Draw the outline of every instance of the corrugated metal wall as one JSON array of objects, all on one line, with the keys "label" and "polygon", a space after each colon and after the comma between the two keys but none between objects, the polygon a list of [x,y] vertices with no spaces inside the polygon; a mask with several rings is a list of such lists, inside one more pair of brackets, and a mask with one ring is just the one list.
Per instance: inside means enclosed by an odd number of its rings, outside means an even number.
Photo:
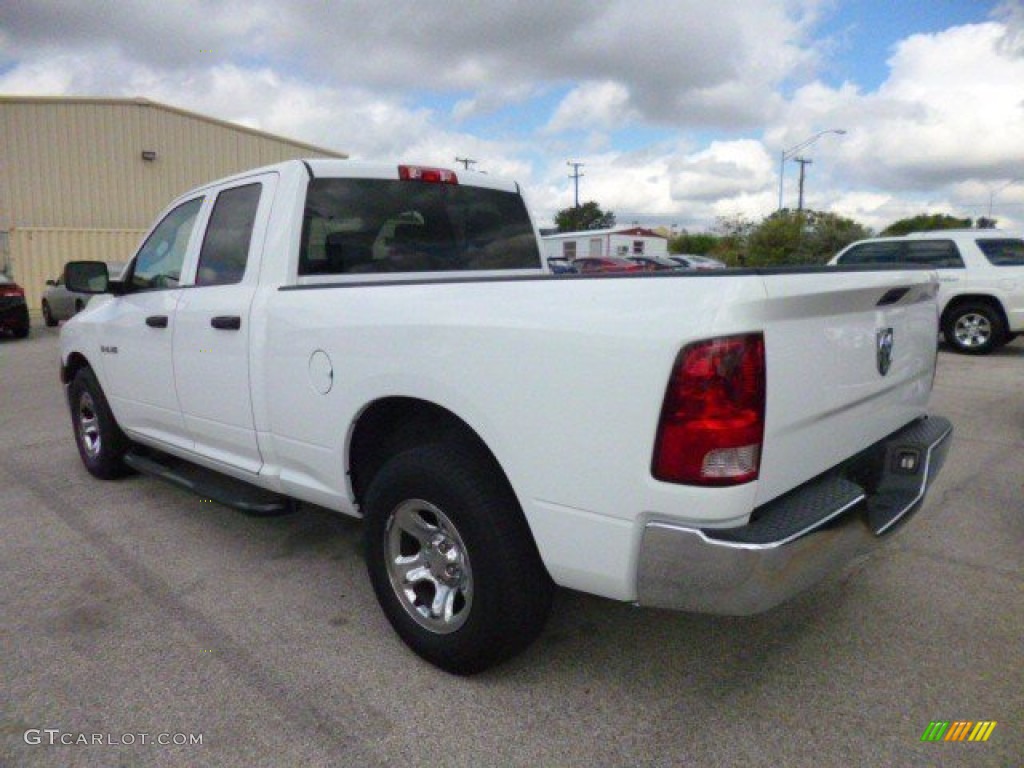
[{"label": "corrugated metal wall", "polygon": [[[0,97],[0,231],[20,227],[145,228],[172,198],[196,186],[244,170],[299,157],[342,155],[151,103],[116,100],[40,100]],[[156,152],[154,161],[143,160],[142,151]]]},{"label": "corrugated metal wall", "polygon": [[[143,231],[172,199],[198,185],[244,170],[300,157],[342,157],[346,155],[143,100],[0,97],[0,232],[9,232],[7,253],[0,253],[0,270],[6,266],[27,291],[31,309],[37,311],[45,280],[58,275],[66,261],[83,259],[124,260],[131,256]],[[144,150],[156,153],[153,160],[142,159]]]},{"label": "corrugated metal wall", "polygon": [[25,289],[27,302],[34,315],[38,316],[46,280],[58,277],[62,272],[65,263],[70,260],[96,260],[110,262],[126,262],[133,256],[146,230],[97,230],[62,228],[18,228],[9,234],[13,273],[19,284]]}]

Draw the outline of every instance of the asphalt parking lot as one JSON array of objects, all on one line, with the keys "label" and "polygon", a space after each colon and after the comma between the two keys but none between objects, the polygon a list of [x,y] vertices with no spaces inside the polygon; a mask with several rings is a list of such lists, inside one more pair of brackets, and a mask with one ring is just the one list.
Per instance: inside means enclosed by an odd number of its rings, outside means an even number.
[{"label": "asphalt parking lot", "polygon": [[[511,663],[473,679],[453,678],[417,660],[394,636],[374,600],[359,551],[360,524],[314,508],[271,520],[250,518],[144,476],[107,484],[90,478],[78,460],[57,375],[57,333],[37,326],[27,341],[0,340],[0,571],[2,579],[0,766],[69,766],[447,766],[1019,766],[1024,756],[1024,338],[984,359],[941,353],[933,403],[958,429],[947,464],[921,513],[889,546],[781,608],[754,618],[723,618],[645,610],[566,591],[558,593],[552,618],[538,643]],[[921,734],[933,720],[997,721],[988,742],[924,743]]]}]

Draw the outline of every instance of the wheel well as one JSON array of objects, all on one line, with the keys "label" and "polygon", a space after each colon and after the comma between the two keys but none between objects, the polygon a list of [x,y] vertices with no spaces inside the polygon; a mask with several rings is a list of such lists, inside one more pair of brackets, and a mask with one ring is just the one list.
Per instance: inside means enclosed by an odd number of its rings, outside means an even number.
[{"label": "wheel well", "polygon": [[361,501],[374,477],[388,459],[417,445],[454,439],[471,444],[488,459],[507,482],[507,478],[493,454],[475,431],[464,421],[450,411],[433,403],[412,398],[393,397],[376,401],[365,410],[356,423],[350,443],[349,454],[349,469],[353,492],[357,501]]},{"label": "wheel well", "polygon": [[968,304],[983,304],[989,306],[997,312],[1002,322],[1003,327],[1006,328],[1008,324],[1007,316],[1001,303],[997,298],[987,295],[971,295],[961,295],[951,299],[943,311],[940,324],[941,328],[944,329],[953,311],[959,307]]},{"label": "wheel well", "polygon": [[88,360],[81,354],[76,352],[71,354],[66,364],[62,366],[61,375],[61,380],[63,384],[69,384],[74,378],[78,371],[84,368],[90,368]]}]

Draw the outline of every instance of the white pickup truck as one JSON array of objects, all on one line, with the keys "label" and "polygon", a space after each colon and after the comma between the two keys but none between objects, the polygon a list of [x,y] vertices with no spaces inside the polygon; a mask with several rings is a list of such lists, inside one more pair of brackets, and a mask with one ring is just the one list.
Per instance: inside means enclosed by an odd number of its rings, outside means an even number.
[{"label": "white pickup truck", "polygon": [[586,276],[547,274],[519,185],[476,173],[414,166],[371,166],[331,160],[291,161],[229,178],[190,192],[169,205],[117,281],[100,262],[71,262],[64,273],[69,288],[100,294],[62,330],[62,372],[80,456],[91,474],[110,479],[133,469],[150,472],[250,512],[274,513],[299,500],[364,518],[366,562],[375,594],[395,630],[416,653],[449,671],[468,675],[523,650],[542,629],[555,584],[619,600],[691,611],[748,614],[768,609],[874,547],[919,508],[949,446],[952,425],[926,411],[936,365],[936,274],[919,268],[825,268]]}]

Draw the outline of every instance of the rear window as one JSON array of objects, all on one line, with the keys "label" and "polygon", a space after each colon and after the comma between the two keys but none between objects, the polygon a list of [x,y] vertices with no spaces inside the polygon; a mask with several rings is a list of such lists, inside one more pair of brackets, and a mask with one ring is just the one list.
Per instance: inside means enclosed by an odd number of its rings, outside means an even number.
[{"label": "rear window", "polygon": [[313,179],[309,185],[305,209],[299,267],[299,275],[471,271],[541,268],[541,258],[534,233],[523,199],[519,194],[470,186],[402,180],[356,179]]},{"label": "rear window", "polygon": [[882,241],[864,243],[853,247],[838,260],[838,264],[847,265],[872,264],[889,264],[898,262],[902,244],[899,242]]},{"label": "rear window", "polygon": [[923,240],[906,242],[906,252],[904,258],[906,262],[928,266],[934,268],[960,268],[964,266],[961,256],[954,242],[950,240]]},{"label": "rear window", "polygon": [[999,239],[991,238],[975,240],[978,246],[993,266],[1024,266],[1024,239],[1014,238]]}]

